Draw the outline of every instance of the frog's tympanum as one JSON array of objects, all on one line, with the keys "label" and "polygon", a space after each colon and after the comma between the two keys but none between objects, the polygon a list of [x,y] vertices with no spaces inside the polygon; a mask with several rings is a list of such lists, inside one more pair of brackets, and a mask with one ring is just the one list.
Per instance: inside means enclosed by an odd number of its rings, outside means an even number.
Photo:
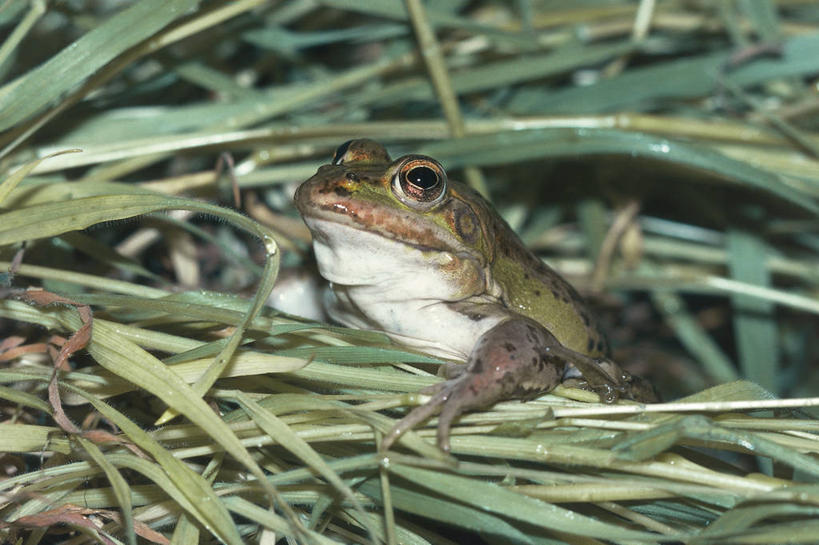
[{"label": "frog's tympanum", "polygon": [[312,234],[314,250],[321,275],[332,284],[328,312],[333,319],[351,327],[382,330],[401,343],[441,357],[466,361],[455,376],[431,389],[432,400],[407,414],[384,439],[381,447],[387,449],[400,435],[440,410],[437,440],[442,450],[449,451],[449,428],[463,411],[485,407],[503,399],[530,398],[551,390],[565,378],[582,376],[582,385],[598,393],[606,403],[621,397],[650,397],[650,391],[607,358],[607,342],[577,292],[561,277],[523,246],[516,234],[480,195],[463,184],[448,179],[442,165],[426,155],[408,155],[393,161],[380,143],[364,139],[350,141],[339,147],[332,161],[299,187],[295,196],[296,204]]}]

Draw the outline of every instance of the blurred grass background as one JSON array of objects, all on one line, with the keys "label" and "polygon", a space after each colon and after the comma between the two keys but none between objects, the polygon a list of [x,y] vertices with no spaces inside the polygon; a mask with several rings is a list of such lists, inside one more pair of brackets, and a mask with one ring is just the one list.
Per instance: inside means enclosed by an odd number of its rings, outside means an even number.
[{"label": "blurred grass background", "polygon": [[[0,541],[11,543],[478,543],[814,543],[819,541],[819,424],[814,418],[819,392],[819,2],[805,0],[661,1],[320,0],[201,2],[189,0],[3,0],[0,4],[0,294],[0,461]],[[409,152],[430,154],[488,196],[527,244],[580,288],[605,322],[618,362],[654,383],[668,404],[601,406],[594,396],[565,388],[526,404],[512,402],[462,418],[451,441],[458,465],[431,446],[434,422],[409,435],[387,464],[376,452],[372,431],[385,432],[417,396],[408,395],[435,381],[436,359],[405,351],[377,333],[351,331],[276,313],[263,304],[280,271],[309,261],[309,235],[291,205],[292,190],[330,158],[337,144],[356,136],[378,139],[396,156]]]}]

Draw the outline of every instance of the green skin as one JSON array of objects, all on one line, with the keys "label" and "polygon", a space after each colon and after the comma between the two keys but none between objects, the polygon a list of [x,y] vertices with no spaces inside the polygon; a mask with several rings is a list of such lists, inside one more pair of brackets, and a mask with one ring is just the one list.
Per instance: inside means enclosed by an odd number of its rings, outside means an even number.
[{"label": "green skin", "polygon": [[[383,146],[371,140],[353,140],[339,147],[332,165],[326,165],[298,188],[294,201],[313,235],[319,269],[332,284],[336,297],[335,318],[346,325],[380,328],[402,342],[420,347],[449,346],[438,353],[467,359],[467,364],[449,368],[452,378],[425,391],[433,395],[429,402],[411,411],[385,437],[380,448],[387,449],[399,437],[440,410],[437,439],[440,448],[448,452],[450,424],[464,411],[485,407],[506,399],[528,399],[549,391],[570,375],[577,385],[597,392],[604,402],[613,402],[622,396],[644,401],[655,401],[651,386],[627,374],[606,357],[609,348],[593,317],[576,291],[560,276],[529,251],[491,205],[467,186],[447,179],[443,168],[433,159],[415,154],[392,161]],[[378,267],[386,268],[387,279],[378,276]],[[390,267],[399,273],[391,285]],[[388,316],[401,315],[399,322]]]}]

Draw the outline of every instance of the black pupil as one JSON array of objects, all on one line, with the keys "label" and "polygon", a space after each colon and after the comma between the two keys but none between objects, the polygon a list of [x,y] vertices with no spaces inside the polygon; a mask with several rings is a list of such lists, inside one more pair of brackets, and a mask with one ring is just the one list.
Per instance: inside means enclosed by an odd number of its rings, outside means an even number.
[{"label": "black pupil", "polygon": [[406,173],[406,178],[409,183],[424,190],[428,190],[436,186],[439,182],[439,178],[436,172],[431,168],[424,166],[419,166],[411,169]]}]

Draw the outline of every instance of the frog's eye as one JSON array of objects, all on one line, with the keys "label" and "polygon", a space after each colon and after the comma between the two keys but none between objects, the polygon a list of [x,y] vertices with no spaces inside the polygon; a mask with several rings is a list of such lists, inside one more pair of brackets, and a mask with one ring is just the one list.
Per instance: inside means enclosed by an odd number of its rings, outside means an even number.
[{"label": "frog's eye", "polygon": [[336,150],[332,160],[332,165],[338,165],[342,163],[343,159],[349,148],[351,143],[355,140],[348,140],[339,146]]},{"label": "frog's eye", "polygon": [[393,180],[393,191],[404,203],[411,206],[421,204],[426,208],[440,202],[446,194],[447,184],[446,174],[440,163],[428,157],[420,156],[410,156],[402,162],[397,171]]}]

